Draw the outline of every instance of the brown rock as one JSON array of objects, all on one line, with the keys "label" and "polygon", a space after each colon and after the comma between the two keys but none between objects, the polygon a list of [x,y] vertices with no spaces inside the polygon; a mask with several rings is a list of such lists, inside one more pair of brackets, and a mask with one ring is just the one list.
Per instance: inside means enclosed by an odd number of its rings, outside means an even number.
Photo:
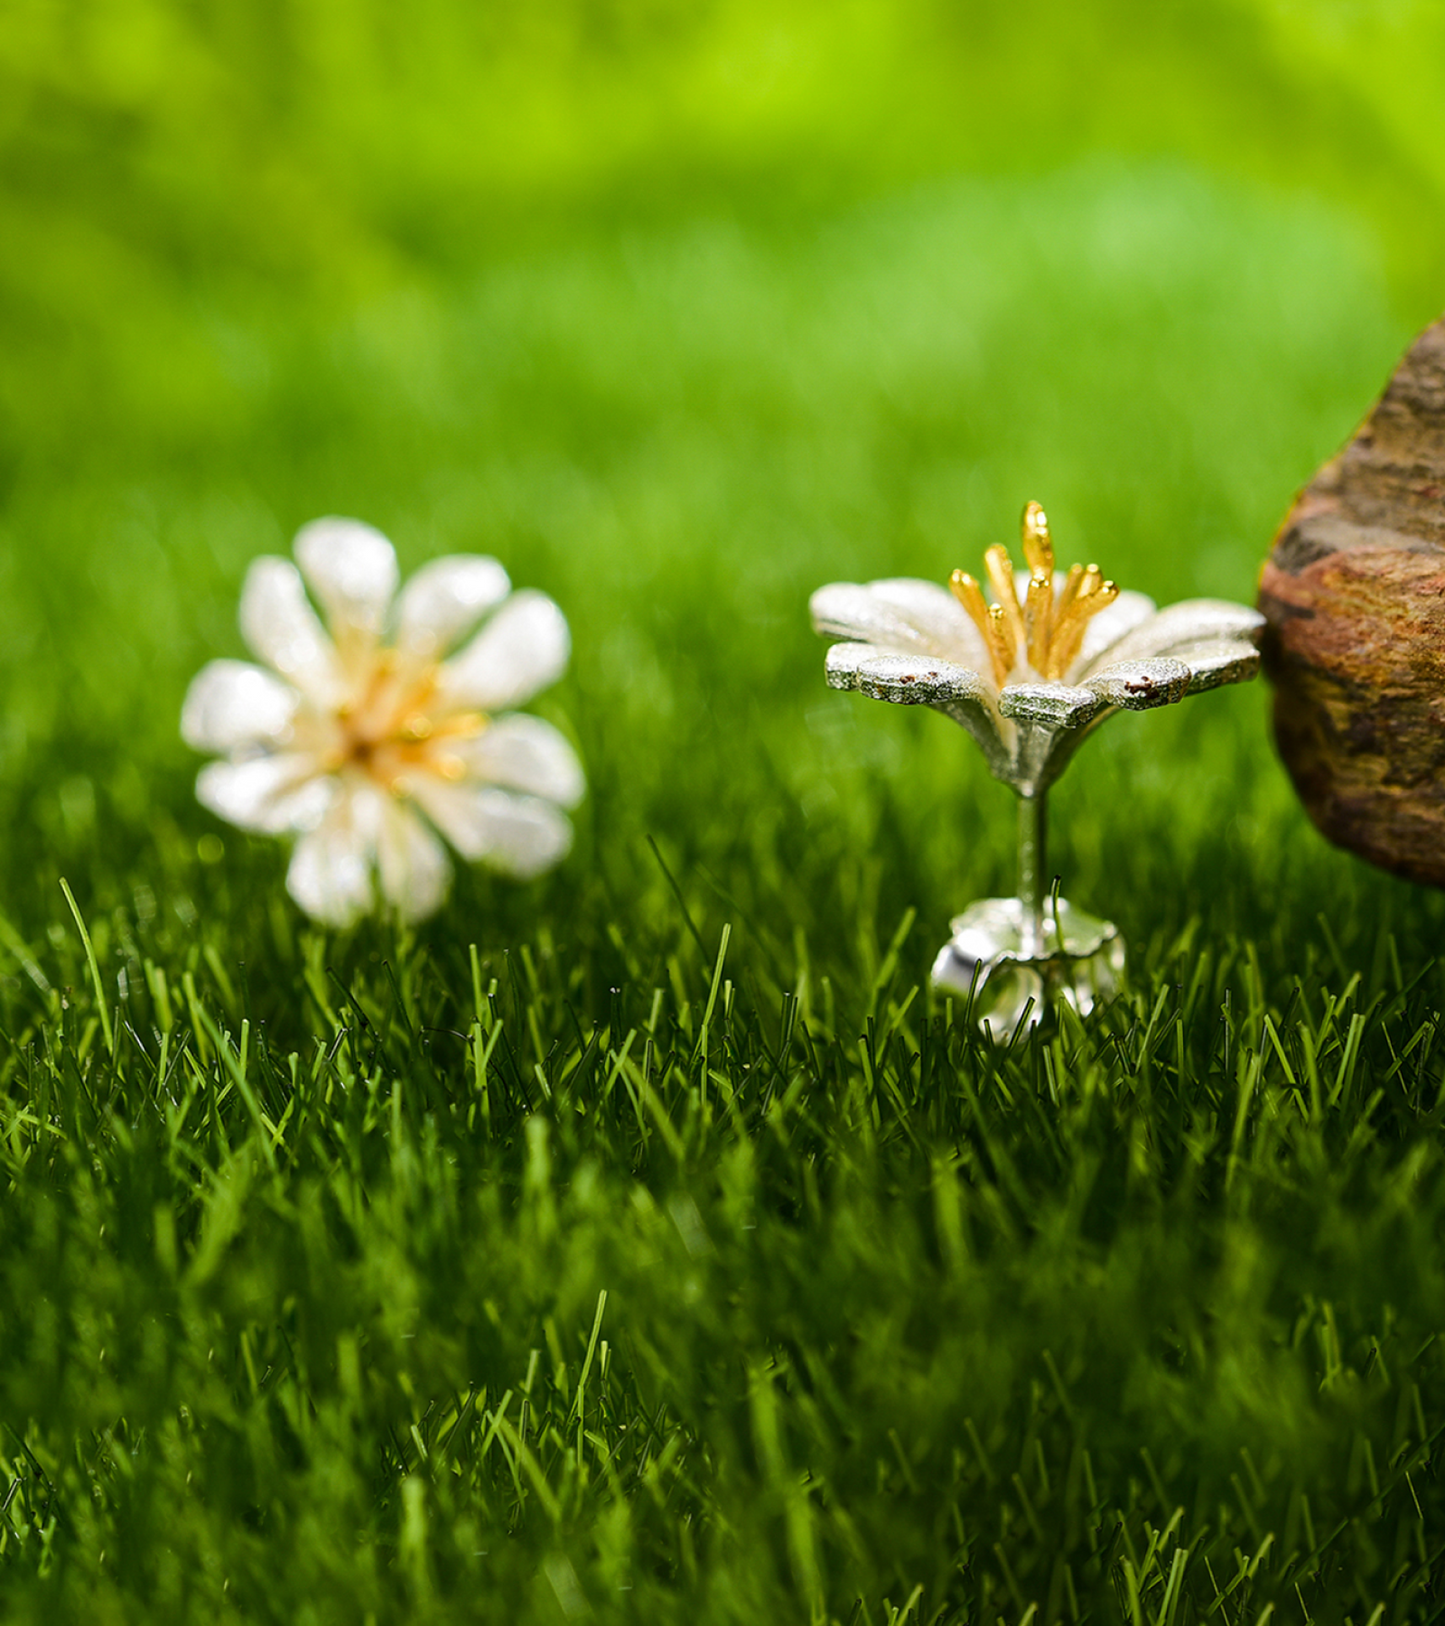
[{"label": "brown rock", "polygon": [[1443,318],[1423,333],[1404,358],[1377,406],[1352,441],[1305,489],[1286,518],[1261,576],[1259,606],[1269,622],[1263,650],[1266,671],[1275,684],[1274,719],[1278,747],[1308,812],[1325,836],[1373,863],[1414,880],[1445,887],[1445,323]]}]

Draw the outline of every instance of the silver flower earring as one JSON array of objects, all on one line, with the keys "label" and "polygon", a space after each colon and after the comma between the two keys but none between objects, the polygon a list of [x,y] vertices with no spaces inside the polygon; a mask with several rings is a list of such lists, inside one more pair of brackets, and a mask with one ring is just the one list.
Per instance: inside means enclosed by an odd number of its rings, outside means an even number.
[{"label": "silver flower earring", "polygon": [[1124,965],[1124,942],[1112,923],[1096,919],[1050,891],[1047,864],[1047,793],[1085,736],[1119,709],[1145,710],[1255,675],[1262,616],[1243,605],[1202,598],[1159,609],[1145,595],[1121,590],[1092,564],[1057,572],[1047,518],[1040,504],[1029,503],[1022,519],[1022,544],[1029,569],[1016,572],[1007,549],[996,545],[984,555],[991,601],[979,581],[959,569],[947,587],[909,578],[825,585],[810,600],[815,630],[837,640],[825,658],[828,685],[895,703],[929,705],[965,727],[982,749],[994,776],[1013,788],[1018,798],[1018,896],[977,901],[956,918],[931,973],[936,987],[973,995],[975,1015],[1005,1039],[1030,1010],[1057,994],[1083,1013],[1117,990]]}]

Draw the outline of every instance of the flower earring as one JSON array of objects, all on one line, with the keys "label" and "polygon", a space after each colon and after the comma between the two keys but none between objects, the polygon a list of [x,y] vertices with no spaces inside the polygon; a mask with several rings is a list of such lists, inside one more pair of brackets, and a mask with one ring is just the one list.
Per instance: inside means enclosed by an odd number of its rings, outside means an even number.
[{"label": "flower earring", "polygon": [[1048,521],[1040,504],[1029,503],[1022,518],[1022,545],[1028,569],[1016,572],[1007,548],[995,546],[984,555],[988,588],[960,569],[947,587],[913,578],[824,586],[810,600],[816,631],[839,641],[826,654],[828,685],[895,703],[929,705],[965,727],[982,749],[994,775],[1018,796],[1018,896],[975,902],[952,922],[952,936],[935,959],[934,986],[974,996],[974,1013],[1002,1038],[1055,993],[1083,1013],[1118,989],[1125,949],[1116,927],[1084,913],[1048,888],[1046,794],[1086,735],[1119,709],[1141,710],[1176,702],[1185,695],[1251,678],[1258,668],[1257,641],[1263,617],[1243,605],[1208,599],[1188,600],[1158,611],[1151,598],[1117,588],[1092,564],[1057,572]]},{"label": "flower earring", "polygon": [[[293,545],[296,559],[258,558],[248,571],[240,608],[241,633],[265,667],[231,660],[212,661],[194,678],[184,704],[180,731],[194,749],[223,755],[200,771],[196,794],[205,807],[246,831],[298,835],[287,878],[288,891],[307,913],[330,925],[346,925],[375,906],[377,894],[408,920],[432,914],[446,895],[452,868],[443,839],[460,855],[524,878],[557,864],[572,844],[568,810],[583,797],[584,777],[572,747],[552,724],[511,710],[556,680],[566,668],[571,644],[566,621],[554,601],[537,591],[511,592],[507,573],[495,559],[457,555],[429,562],[400,589],[395,549],[382,534],[354,520],[321,519],[303,528]],[[324,628],[307,597],[307,586],[326,616]]]}]

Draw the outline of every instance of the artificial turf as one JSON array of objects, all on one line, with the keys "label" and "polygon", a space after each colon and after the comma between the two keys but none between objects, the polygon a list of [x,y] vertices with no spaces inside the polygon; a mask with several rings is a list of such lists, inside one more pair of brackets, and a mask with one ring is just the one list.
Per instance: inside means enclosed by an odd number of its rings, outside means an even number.
[{"label": "artificial turf", "polygon": [[[1096,163],[1036,181],[941,183],[783,222],[724,212],[582,231],[448,278],[416,276],[332,323],[237,305],[212,323],[228,382],[189,439],[117,421],[91,444],[38,450],[11,469],[0,525],[0,812],[0,1604],[14,1621],[923,1623],[1426,1621],[1440,1616],[1445,1401],[1440,900],[1366,871],[1313,835],[1272,755],[1258,686],[1112,721],[1056,792],[1055,864],[1071,897],[1120,921],[1132,949],[1129,988],[1110,1008],[993,1047],[925,979],[951,912],[1009,884],[1010,800],[945,719],[827,692],[805,600],[822,581],[970,569],[1031,496],[1048,503],[1060,549],[1164,600],[1205,592],[1243,599],[1290,494],[1351,429],[1407,338],[1365,236],[1346,216],[1174,167]],[[522,888],[469,872],[435,921],[319,932],[285,898],[281,847],[240,837],[199,810],[175,722],[187,680],[206,658],[240,652],[234,602],[246,562],[326,510],[387,528],[410,568],[438,552],[486,551],[563,603],[576,636],[572,674],[538,706],[576,739],[591,778],[574,854],[554,876]]]}]

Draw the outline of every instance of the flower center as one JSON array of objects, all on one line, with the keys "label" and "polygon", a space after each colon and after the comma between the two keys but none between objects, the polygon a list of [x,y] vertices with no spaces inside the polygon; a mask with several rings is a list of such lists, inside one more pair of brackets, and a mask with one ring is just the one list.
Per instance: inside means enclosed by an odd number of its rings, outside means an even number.
[{"label": "flower center", "polygon": [[1012,557],[1003,545],[992,547],[985,553],[985,570],[996,602],[989,604],[977,579],[962,570],[953,571],[949,587],[980,631],[992,663],[995,681],[1001,688],[1020,665],[1024,680],[1035,677],[1058,683],[1079,655],[1089,620],[1119,597],[1119,588],[1104,578],[1096,564],[1072,566],[1062,584],[1056,587],[1054,553],[1045,510],[1035,501],[1025,507],[1021,526],[1023,551],[1031,572],[1022,600],[1017,591]]},{"label": "flower center", "polygon": [[482,713],[438,712],[439,667],[434,663],[420,669],[401,665],[394,650],[381,650],[356,698],[338,710],[336,717],[339,735],[331,764],[335,770],[350,767],[364,773],[393,794],[404,794],[407,774],[420,770],[448,780],[461,779],[467,770],[464,760],[446,747],[480,735],[489,721]]}]

